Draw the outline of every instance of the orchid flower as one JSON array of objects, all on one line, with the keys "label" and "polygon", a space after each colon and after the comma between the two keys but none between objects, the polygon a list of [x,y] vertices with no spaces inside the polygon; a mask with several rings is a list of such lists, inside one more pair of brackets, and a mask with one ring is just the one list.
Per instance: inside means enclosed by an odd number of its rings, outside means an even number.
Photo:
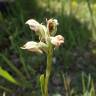
[{"label": "orchid flower", "polygon": [[47,28],[50,35],[54,36],[55,35],[57,30],[57,26],[59,25],[58,21],[55,19],[49,19],[47,22]]},{"label": "orchid flower", "polygon": [[63,42],[64,44],[64,37],[60,35],[58,35],[54,37],[50,37],[51,41],[51,43],[57,47],[59,47]]},{"label": "orchid flower", "polygon": [[64,37],[60,35],[55,36],[55,35],[57,31],[58,22],[57,19],[51,19],[47,20],[47,25],[44,25],[40,23],[33,19],[29,19],[25,24],[28,24],[31,30],[35,32],[35,33],[39,38],[39,42],[31,41],[29,41],[22,46],[21,49],[25,49],[32,52],[43,53],[44,51],[47,55],[47,60],[46,71],[44,75],[43,73],[40,77],[40,81],[42,93],[42,96],[48,96],[48,85],[49,77],[51,72],[52,62],[53,51],[54,47],[59,47],[63,42],[64,44]]},{"label": "orchid flower", "polygon": [[[39,43],[32,41],[27,42],[23,47],[20,48],[25,49],[26,49],[33,52],[43,53],[43,51],[47,52],[47,48],[48,42],[52,42],[50,43],[56,47],[59,47],[63,42],[64,44],[64,37],[60,35],[58,35],[54,37],[53,37],[56,33],[58,24],[59,24],[57,20],[58,19],[51,19],[47,20],[47,26],[41,24],[35,20],[34,19],[30,19],[24,24],[28,24],[31,30],[35,32],[37,36],[38,34],[39,38],[40,41]],[[40,42],[42,43],[40,46]],[[42,45],[43,43],[43,47]]]}]

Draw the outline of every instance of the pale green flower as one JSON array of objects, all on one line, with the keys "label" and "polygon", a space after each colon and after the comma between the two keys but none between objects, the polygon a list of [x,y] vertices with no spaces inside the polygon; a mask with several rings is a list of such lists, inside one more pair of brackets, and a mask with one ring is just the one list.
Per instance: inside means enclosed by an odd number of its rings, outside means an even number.
[{"label": "pale green flower", "polygon": [[47,52],[47,45],[46,44],[42,42],[37,42],[39,43],[32,41],[30,41],[28,42],[21,47],[21,49],[25,49],[29,51],[40,53],[42,53],[44,52],[42,51]]},{"label": "pale green flower", "polygon": [[34,19],[30,19],[24,24],[28,24],[31,30],[35,31],[35,32],[39,37],[40,40],[43,41],[41,40],[46,40],[46,36],[48,35],[46,26],[39,23],[35,20]]},{"label": "pale green flower", "polygon": [[64,37],[60,35],[58,35],[54,37],[52,37],[56,34],[58,22],[56,19],[49,19],[47,22],[47,28],[46,26],[39,23],[35,20],[34,19],[30,19],[24,24],[28,24],[31,30],[35,31],[35,33],[39,36],[39,40],[41,41],[37,42],[31,41],[27,42],[23,47],[20,48],[24,49],[34,52],[43,53],[43,52],[47,53],[48,49],[48,47],[50,43],[56,47],[59,47],[63,42],[64,44]]}]

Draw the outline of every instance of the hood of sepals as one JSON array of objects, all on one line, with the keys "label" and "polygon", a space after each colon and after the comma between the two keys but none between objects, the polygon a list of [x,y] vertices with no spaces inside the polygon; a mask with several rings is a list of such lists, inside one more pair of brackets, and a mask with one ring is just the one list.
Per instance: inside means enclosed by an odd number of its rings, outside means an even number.
[{"label": "hood of sepals", "polygon": [[30,19],[24,24],[28,24],[31,30],[35,31],[35,34],[39,36],[39,40],[42,41],[46,41],[47,36],[48,38],[48,34],[47,27],[45,25],[41,24],[35,20],[34,19]]},{"label": "hood of sepals", "polygon": [[39,43],[32,41],[30,41],[28,42],[21,47],[21,49],[25,49],[29,51],[40,53],[42,53],[44,52],[42,51],[47,52],[47,45],[46,44],[42,42],[37,42]]},{"label": "hood of sepals", "polygon": [[39,26],[40,26],[39,22],[37,22],[37,21],[33,19],[29,19],[28,22],[27,20],[25,24],[28,24],[31,30],[32,30],[36,32],[39,30]]}]

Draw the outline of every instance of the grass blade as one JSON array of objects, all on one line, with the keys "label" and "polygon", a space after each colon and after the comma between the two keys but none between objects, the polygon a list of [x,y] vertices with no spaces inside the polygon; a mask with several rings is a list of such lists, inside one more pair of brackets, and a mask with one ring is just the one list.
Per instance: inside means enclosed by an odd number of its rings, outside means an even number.
[{"label": "grass blade", "polygon": [[43,73],[40,77],[40,82],[41,88],[42,96],[44,96],[44,75]]},{"label": "grass blade", "polygon": [[10,63],[12,62],[8,60],[7,57],[6,57],[2,54],[1,53],[2,58],[11,69],[23,80],[26,80],[25,76],[13,65],[15,64]]},{"label": "grass blade", "polygon": [[20,59],[20,61],[26,74],[29,79],[31,77],[27,69],[24,59],[22,55],[22,53],[18,47]]},{"label": "grass blade", "polygon": [[82,73],[82,81],[83,91],[83,95],[86,91],[86,86],[84,77],[84,73]]},{"label": "grass blade", "polygon": [[12,83],[17,84],[19,83],[11,76],[13,75],[11,75],[5,70],[0,67],[0,76],[1,76]]}]

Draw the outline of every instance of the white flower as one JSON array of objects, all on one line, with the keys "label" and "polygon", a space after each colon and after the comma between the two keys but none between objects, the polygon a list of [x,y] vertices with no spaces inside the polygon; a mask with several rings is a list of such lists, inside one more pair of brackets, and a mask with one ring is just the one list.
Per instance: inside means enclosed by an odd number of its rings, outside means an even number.
[{"label": "white flower", "polygon": [[33,41],[31,41],[27,42],[23,47],[20,48],[22,49],[26,49],[30,51],[39,53],[43,53],[41,49],[39,48],[38,43],[37,43]]},{"label": "white flower", "polygon": [[50,37],[51,41],[51,43],[57,47],[59,47],[63,42],[64,44],[64,37],[60,35],[58,35],[54,37]]},{"label": "white flower", "polygon": [[34,19],[30,19],[24,24],[28,24],[31,30],[35,31],[36,33],[39,29],[40,24],[35,20]]},{"label": "white flower", "polygon": [[44,50],[46,53],[47,49],[47,45],[45,43],[41,42],[38,43],[33,41],[30,41],[26,43],[26,45],[25,43],[23,47],[20,48],[22,49],[26,49],[30,51],[39,53],[43,53]]},{"label": "white flower", "polygon": [[34,19],[30,19],[24,24],[28,24],[31,30],[35,31],[35,32],[39,37],[40,41],[45,40],[46,40],[46,38],[48,35],[47,31],[47,27],[46,26],[39,23],[35,20]]},{"label": "white flower", "polygon": [[47,28],[46,26],[41,24],[35,20],[34,19],[30,19],[24,24],[28,24],[31,30],[35,31],[35,33],[39,36],[39,40],[41,41],[37,42],[31,41],[27,42],[23,47],[20,48],[25,49],[33,52],[44,53],[42,52],[48,53],[48,49],[50,45],[51,44],[52,44],[56,47],[59,47],[63,42],[64,44],[64,37],[60,35],[58,35],[54,37],[52,37],[56,34],[58,22],[56,19],[49,19],[47,22]]}]

